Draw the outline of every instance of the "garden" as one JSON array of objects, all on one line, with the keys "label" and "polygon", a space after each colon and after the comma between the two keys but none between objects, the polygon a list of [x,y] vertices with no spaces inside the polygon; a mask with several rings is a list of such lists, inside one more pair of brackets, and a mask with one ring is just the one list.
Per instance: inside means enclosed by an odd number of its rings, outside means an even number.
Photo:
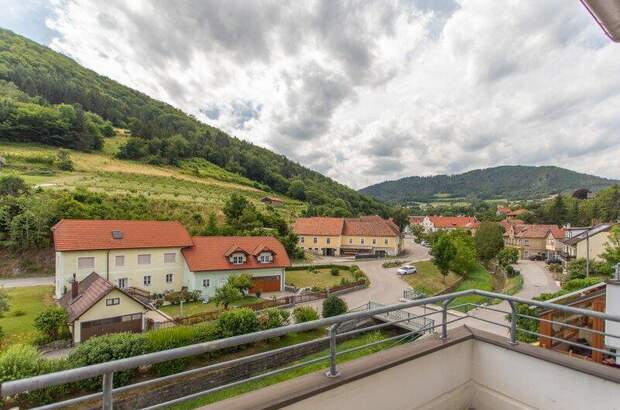
[{"label": "garden", "polygon": [[432,261],[422,261],[413,263],[417,270],[415,274],[402,276],[400,277],[419,293],[422,293],[427,296],[431,296],[441,292],[447,288],[455,285],[461,278],[461,276],[451,271],[444,277]]},{"label": "garden", "polygon": [[3,347],[9,345],[17,343],[33,343],[37,337],[37,331],[34,325],[34,319],[49,307],[54,306],[53,295],[53,288],[50,286],[33,286],[31,287],[8,288],[1,291],[0,300],[0,342]]},{"label": "garden", "polygon": [[317,265],[315,266],[299,266],[287,268],[285,277],[286,285],[298,288],[309,288],[318,291],[363,280],[369,281],[365,274],[361,271],[357,265],[348,266],[340,265]]}]

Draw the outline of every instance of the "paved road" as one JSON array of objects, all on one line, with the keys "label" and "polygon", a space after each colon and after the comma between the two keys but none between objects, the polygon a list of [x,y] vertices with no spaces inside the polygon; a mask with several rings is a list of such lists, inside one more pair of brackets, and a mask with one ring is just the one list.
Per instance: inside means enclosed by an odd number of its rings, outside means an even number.
[{"label": "paved road", "polygon": [[0,287],[10,288],[17,287],[42,286],[40,285],[54,285],[54,276],[47,276],[45,277],[30,277],[18,278],[4,279],[0,279]]}]

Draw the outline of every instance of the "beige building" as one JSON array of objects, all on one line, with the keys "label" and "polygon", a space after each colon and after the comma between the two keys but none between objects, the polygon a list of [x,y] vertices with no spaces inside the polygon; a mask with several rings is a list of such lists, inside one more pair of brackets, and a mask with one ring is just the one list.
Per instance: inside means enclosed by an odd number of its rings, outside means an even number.
[{"label": "beige building", "polygon": [[378,216],[364,216],[359,218],[342,218],[322,217],[298,218],[293,226],[293,230],[299,236],[299,244],[305,251],[327,256],[364,254],[387,255],[397,255],[403,250],[403,240],[399,229],[393,221],[384,219]]},{"label": "beige building", "polygon": [[595,261],[601,260],[601,256],[605,250],[605,245],[608,241],[610,232],[614,225],[608,223],[594,226],[574,236],[563,241],[563,248],[562,257],[567,262],[574,259],[585,258]]},{"label": "beige building", "polygon": [[543,257],[547,256],[547,236],[550,231],[557,231],[559,228],[555,225],[521,224],[503,224],[505,230],[504,237],[505,245],[515,247],[519,250],[519,258],[526,259],[537,255]]}]

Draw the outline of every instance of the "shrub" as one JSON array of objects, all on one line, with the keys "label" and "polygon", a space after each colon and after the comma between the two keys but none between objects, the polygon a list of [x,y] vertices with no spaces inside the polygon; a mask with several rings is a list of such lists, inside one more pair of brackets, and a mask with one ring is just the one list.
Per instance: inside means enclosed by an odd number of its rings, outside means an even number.
[{"label": "shrub", "polygon": [[268,309],[257,315],[258,327],[261,330],[265,330],[285,326],[288,322],[290,315],[288,311],[280,309]]},{"label": "shrub", "polygon": [[26,313],[24,310],[16,310],[12,312],[12,316],[17,317],[23,316],[27,314]]},{"label": "shrub", "polygon": [[56,165],[57,165],[60,170],[69,171],[73,171],[74,169],[74,165],[71,158],[70,154],[67,150],[61,149],[59,149],[57,153]]},{"label": "shrub", "polygon": [[[123,333],[118,333],[91,338],[79,345],[75,351],[69,356],[68,361],[75,367],[79,367],[126,358],[143,354],[148,352],[148,346],[145,334]],[[125,385],[135,373],[135,369],[114,373],[114,386],[120,386]],[[80,383],[81,387],[90,390],[96,390],[101,389],[101,376],[97,378],[86,380]]]},{"label": "shrub", "polygon": [[340,281],[340,286],[345,286],[350,284],[351,283],[347,278],[343,277],[342,277]]},{"label": "shrub", "polygon": [[39,314],[34,320],[34,326],[41,334],[49,336],[50,340],[52,341],[67,337],[69,333],[67,322],[67,313],[62,307],[50,307]]},{"label": "shrub", "polygon": [[506,273],[508,277],[514,277],[520,275],[520,271],[514,268],[513,266],[509,265],[507,266],[506,267]]},{"label": "shrub", "polygon": [[301,323],[320,319],[319,316],[315,309],[309,306],[299,306],[294,309],[293,314],[296,323]]},{"label": "shrub", "polygon": [[325,299],[322,306],[323,307],[322,312],[323,317],[328,317],[340,315],[347,312],[348,308],[346,302],[342,299],[334,295],[331,295]]},{"label": "shrub", "polygon": [[[145,334],[147,343],[147,351],[152,352],[165,350],[189,345],[194,343],[195,337],[192,327],[188,326],[179,326],[177,327],[165,328],[149,332]],[[160,376],[168,375],[182,371],[188,364],[188,358],[182,358],[155,364],[153,367],[154,371]]]},{"label": "shrub", "polygon": [[334,276],[339,276],[340,274],[340,270],[338,268],[334,267],[333,266],[330,270],[331,275]]},{"label": "shrub", "polygon": [[[395,260],[393,261],[388,261],[383,263],[382,266],[384,268],[392,268],[401,266],[404,262],[400,260]],[[358,269],[359,271],[359,268]]]},{"label": "shrub", "polygon": [[0,318],[4,316],[4,313],[9,311],[10,309],[10,299],[6,292],[0,289]]},{"label": "shrub", "polygon": [[218,317],[218,323],[223,337],[230,337],[254,332],[258,330],[258,322],[254,311],[248,308],[242,308],[224,312]]},{"label": "shrub", "polygon": [[258,298],[260,298],[262,294],[262,292],[259,288],[255,293],[255,296]]},{"label": "shrub", "polygon": [[498,262],[503,266],[507,267],[506,266],[517,263],[519,254],[518,249],[514,247],[506,247],[499,251],[497,255]]},{"label": "shrub", "polygon": [[221,330],[217,321],[212,321],[210,322],[205,322],[192,326],[194,334],[194,338],[193,343],[199,343],[211,341],[222,337]]},{"label": "shrub", "polygon": [[573,291],[587,287],[597,284],[601,282],[600,278],[591,277],[591,278],[574,279],[570,280],[563,284],[562,289],[569,292]]}]

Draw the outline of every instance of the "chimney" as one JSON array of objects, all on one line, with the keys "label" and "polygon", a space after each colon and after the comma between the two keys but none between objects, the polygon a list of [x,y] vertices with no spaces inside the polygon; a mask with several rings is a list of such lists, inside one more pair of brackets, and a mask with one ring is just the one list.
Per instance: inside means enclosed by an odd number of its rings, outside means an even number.
[{"label": "chimney", "polygon": [[73,280],[71,282],[71,296],[72,300],[76,299],[78,296],[79,284],[76,278],[76,274],[74,272],[73,276]]}]

